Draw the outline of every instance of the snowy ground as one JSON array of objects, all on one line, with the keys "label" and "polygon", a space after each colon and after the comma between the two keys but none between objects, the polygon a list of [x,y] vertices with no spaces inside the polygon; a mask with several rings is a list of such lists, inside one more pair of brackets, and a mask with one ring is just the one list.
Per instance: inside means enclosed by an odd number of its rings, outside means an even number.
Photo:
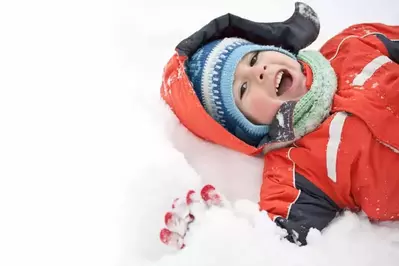
[{"label": "snowy ground", "polygon": [[[116,0],[24,1],[1,1],[0,9],[0,265],[125,265],[293,265],[298,266],[399,265],[399,224],[372,225],[363,217],[348,213],[334,222],[322,235],[312,231],[307,247],[301,248],[279,240],[280,231],[266,217],[259,215],[249,219],[238,217],[230,211],[214,209],[192,231],[187,249],[177,253],[159,243],[158,232],[163,226],[163,215],[168,209],[173,198],[182,194],[189,188],[197,188],[210,181],[229,198],[241,213],[256,208],[262,165],[261,159],[249,158],[199,140],[182,127],[159,97],[162,69],[178,42],[215,17],[229,12],[255,20],[272,21],[283,20],[292,14],[294,1],[214,1],[210,0],[196,1],[183,0],[153,1]],[[308,1],[320,16],[323,31],[313,47],[317,48],[329,37],[350,24],[371,21],[399,24],[399,2],[395,0],[365,1],[332,0],[328,1]]]}]

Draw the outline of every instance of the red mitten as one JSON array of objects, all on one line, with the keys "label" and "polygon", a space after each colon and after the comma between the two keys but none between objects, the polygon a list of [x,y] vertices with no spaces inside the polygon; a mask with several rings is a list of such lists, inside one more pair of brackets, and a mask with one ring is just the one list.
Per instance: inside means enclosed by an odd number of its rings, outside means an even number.
[{"label": "red mitten", "polygon": [[179,198],[175,199],[172,205],[172,210],[165,214],[165,222],[166,228],[163,228],[160,232],[160,239],[166,245],[181,249],[185,246],[184,239],[189,229],[190,224],[195,221],[195,212],[201,210],[207,209],[211,206],[223,206],[227,203],[219,192],[218,193],[212,185],[206,185],[201,189],[200,196],[193,190],[188,191],[185,198]]}]

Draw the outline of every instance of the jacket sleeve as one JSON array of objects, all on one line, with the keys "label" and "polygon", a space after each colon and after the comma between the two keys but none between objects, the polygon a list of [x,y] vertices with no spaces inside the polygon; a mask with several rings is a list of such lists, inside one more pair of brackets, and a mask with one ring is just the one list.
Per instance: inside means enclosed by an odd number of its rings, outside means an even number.
[{"label": "jacket sleeve", "polygon": [[[345,80],[346,84],[343,82],[338,86],[337,95],[339,100],[334,101],[334,111],[342,110],[358,117],[367,124],[370,131],[377,140],[397,150],[399,147],[399,139],[396,128],[399,123],[399,93],[398,89],[399,83],[399,26],[392,26],[376,23],[353,25],[326,43],[322,50],[332,63],[341,81]],[[361,98],[363,104],[358,104]],[[388,125],[391,130],[386,130]],[[363,107],[367,104],[367,108]]]},{"label": "jacket sleeve", "polygon": [[[325,43],[321,49],[321,51],[329,60],[336,51],[345,53],[339,49],[341,46],[356,39],[362,40],[372,50],[376,50],[388,57],[394,62],[399,63],[399,26],[389,25],[378,23],[364,23],[352,25],[333,37]],[[346,53],[348,52],[353,53],[353,50],[347,50]]]},{"label": "jacket sleeve", "polygon": [[295,168],[291,167],[287,164],[281,166],[270,166],[265,170],[264,177],[264,181],[262,185],[260,201],[260,208],[268,212],[270,218],[279,226],[285,229],[288,234],[286,238],[290,241],[299,245],[307,245],[306,238],[310,228],[315,228],[321,231],[332,221],[341,210],[323,191],[313,184],[305,177],[295,172]]},{"label": "jacket sleeve", "polygon": [[363,24],[364,30],[371,35],[375,35],[379,40],[382,44],[382,49],[380,49],[380,46],[377,42],[376,46],[371,39],[370,41],[370,45],[373,49],[377,48],[385,55],[389,57],[393,62],[399,63],[399,26],[395,26],[378,23],[371,23],[367,24]]},{"label": "jacket sleeve", "polygon": [[398,64],[399,64],[399,33],[397,39],[392,39],[386,36],[387,35],[377,34],[377,38],[383,43],[387,51],[387,56],[393,61]]}]

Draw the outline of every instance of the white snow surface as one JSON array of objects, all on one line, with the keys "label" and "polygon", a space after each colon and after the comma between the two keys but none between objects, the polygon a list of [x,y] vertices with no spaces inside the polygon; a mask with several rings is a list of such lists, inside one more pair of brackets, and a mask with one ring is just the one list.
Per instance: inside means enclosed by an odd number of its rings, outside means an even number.
[{"label": "white snow surface", "polygon": [[[172,54],[177,43],[214,18],[228,12],[259,21],[281,21],[292,15],[294,1],[248,1],[177,0],[157,1],[113,0],[27,1],[2,1],[0,6],[0,266],[25,265],[132,265],[222,265],[339,266],[354,265],[399,265],[399,223],[370,224],[364,216],[347,213],[336,219],[324,232],[311,231],[308,246],[301,248],[280,239],[283,232],[262,213],[256,212],[263,163],[262,159],[244,156],[198,139],[181,125],[159,96],[163,67]],[[158,236],[163,224],[163,217],[175,197],[184,195],[187,189],[197,189],[210,182],[231,201],[236,211],[212,208],[202,220],[194,224],[187,239],[187,248],[178,252],[161,244]],[[351,24],[375,21],[399,25],[399,2],[394,0],[366,1],[315,1],[308,1],[320,16],[321,34],[311,48],[317,48],[330,37]]]}]

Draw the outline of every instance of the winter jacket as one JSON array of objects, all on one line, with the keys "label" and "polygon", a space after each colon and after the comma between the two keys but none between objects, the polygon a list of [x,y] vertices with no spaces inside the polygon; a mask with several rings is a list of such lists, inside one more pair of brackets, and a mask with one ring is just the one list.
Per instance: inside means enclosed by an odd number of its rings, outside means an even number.
[{"label": "winter jacket", "polygon": [[[391,26],[380,24],[360,24],[351,26],[329,40],[320,51],[330,62],[337,75],[338,88],[333,100],[331,114],[317,129],[303,137],[288,147],[271,150],[264,155],[265,160],[259,205],[260,209],[267,211],[271,219],[288,231],[288,239],[301,245],[306,243],[306,237],[310,228],[323,229],[343,210],[362,211],[373,221],[399,220],[399,40],[399,26]],[[184,62],[198,47],[214,38],[235,36],[242,37],[261,44],[279,44],[295,53],[312,43],[318,35],[319,28],[317,17],[309,7],[298,2],[293,17],[283,23],[256,23],[229,14],[212,22],[179,44],[174,55],[165,67],[161,95],[184,125],[193,133],[204,139],[249,155],[262,153],[267,147],[256,148],[248,145],[229,133],[206,113],[198,99],[184,70]]]}]

